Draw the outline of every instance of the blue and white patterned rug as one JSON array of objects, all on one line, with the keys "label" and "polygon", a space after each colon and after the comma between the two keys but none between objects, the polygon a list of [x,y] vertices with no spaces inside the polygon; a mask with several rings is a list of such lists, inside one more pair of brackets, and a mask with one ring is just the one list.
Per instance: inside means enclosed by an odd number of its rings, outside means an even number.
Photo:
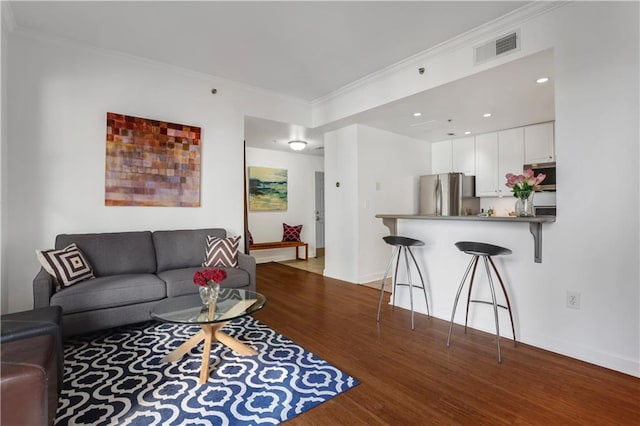
[{"label": "blue and white patterned rug", "polygon": [[201,362],[202,343],[195,347],[180,360],[174,363],[161,363],[161,359],[198,331],[200,327],[165,323],[151,322],[121,327],[65,341],[65,375],[55,425],[229,425],[276,424],[288,420],[357,385],[358,381],[251,317],[243,317],[225,326],[224,331],[258,350],[258,356],[241,356],[219,343],[212,345],[211,356],[212,371],[206,384],[198,385]]}]

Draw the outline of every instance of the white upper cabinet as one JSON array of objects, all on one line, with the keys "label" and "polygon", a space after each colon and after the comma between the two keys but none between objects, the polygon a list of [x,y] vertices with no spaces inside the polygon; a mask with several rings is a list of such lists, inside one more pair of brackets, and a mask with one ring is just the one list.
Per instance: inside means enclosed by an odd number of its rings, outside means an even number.
[{"label": "white upper cabinet", "polygon": [[524,160],[525,164],[542,163],[555,161],[554,150],[554,122],[547,122],[539,124],[524,127],[524,136],[525,152]]},{"label": "white upper cabinet", "polygon": [[432,174],[447,173],[452,172],[452,140],[446,140],[444,141],[436,142],[432,143],[431,147],[432,157]]},{"label": "white upper cabinet", "polygon": [[497,132],[489,133],[475,136],[476,170],[476,196],[497,196],[498,145],[498,136]]},{"label": "white upper cabinet", "polygon": [[456,139],[452,140],[452,172],[461,172],[467,175],[476,175],[475,141],[475,137],[466,137],[464,138]]},{"label": "white upper cabinet", "polygon": [[498,132],[498,196],[511,195],[511,190],[506,187],[506,179],[505,175],[508,173],[519,174],[523,174],[524,156],[524,133],[523,128],[515,128]]},{"label": "white upper cabinet", "polygon": [[476,164],[476,196],[485,197],[505,196],[510,194],[510,190],[505,186],[506,182],[505,174],[509,173],[520,174],[523,170],[524,146],[523,139],[524,133],[522,128],[506,130],[479,135],[475,137]]}]

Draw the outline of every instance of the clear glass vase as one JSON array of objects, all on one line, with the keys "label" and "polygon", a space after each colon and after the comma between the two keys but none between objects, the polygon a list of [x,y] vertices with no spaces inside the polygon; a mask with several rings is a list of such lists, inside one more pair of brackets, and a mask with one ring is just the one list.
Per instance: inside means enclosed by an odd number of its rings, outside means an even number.
[{"label": "clear glass vase", "polygon": [[535,216],[534,212],[533,201],[534,192],[532,191],[528,193],[522,194],[521,193],[521,197],[518,197],[515,204],[515,212],[518,217],[530,217]]},{"label": "clear glass vase", "polygon": [[219,284],[210,285],[204,286],[199,287],[199,294],[203,304],[206,305],[214,304],[217,302],[220,286]]}]

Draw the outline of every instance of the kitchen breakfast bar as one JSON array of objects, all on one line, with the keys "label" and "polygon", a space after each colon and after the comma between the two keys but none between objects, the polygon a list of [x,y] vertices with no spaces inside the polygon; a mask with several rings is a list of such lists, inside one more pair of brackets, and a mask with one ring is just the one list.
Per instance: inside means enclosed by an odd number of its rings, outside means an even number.
[{"label": "kitchen breakfast bar", "polygon": [[551,223],[556,221],[556,216],[550,216],[517,217],[507,216],[446,216],[424,215],[396,214],[379,214],[374,217],[382,219],[383,224],[389,229],[391,235],[397,235],[397,220],[425,220],[448,221],[476,221],[499,226],[499,223],[507,222],[514,223],[528,223],[534,242],[534,260],[537,264],[542,262],[542,225],[545,223]]}]

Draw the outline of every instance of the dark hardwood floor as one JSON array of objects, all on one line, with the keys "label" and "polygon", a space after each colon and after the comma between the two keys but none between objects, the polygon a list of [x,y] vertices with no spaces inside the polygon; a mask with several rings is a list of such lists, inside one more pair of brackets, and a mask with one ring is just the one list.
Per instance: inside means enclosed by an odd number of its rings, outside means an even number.
[{"label": "dark hardwood floor", "polygon": [[640,379],[519,343],[516,348],[508,339],[501,339],[503,360],[501,365],[496,362],[495,336],[471,329],[465,336],[462,327],[455,327],[451,349],[446,347],[448,322],[417,314],[415,331],[411,330],[409,312],[399,308],[394,311],[384,302],[380,324],[375,319],[379,293],[375,289],[354,285],[276,263],[268,263],[257,266],[258,291],[267,296],[267,306],[254,316],[291,339],[359,380],[361,384],[290,421],[290,425],[345,425],[368,424],[418,425],[445,424],[483,425],[519,424],[552,425],[640,425]]}]

